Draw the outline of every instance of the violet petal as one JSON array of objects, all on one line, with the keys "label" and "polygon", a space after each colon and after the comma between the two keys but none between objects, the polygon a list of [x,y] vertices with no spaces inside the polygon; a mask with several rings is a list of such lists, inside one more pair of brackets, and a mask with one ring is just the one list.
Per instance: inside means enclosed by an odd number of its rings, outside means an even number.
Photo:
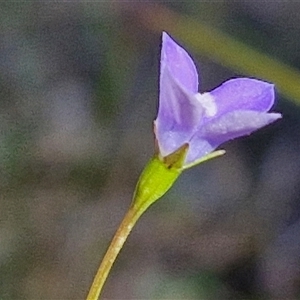
[{"label": "violet petal", "polygon": [[193,137],[190,141],[190,147],[186,162],[189,163],[211,152],[223,143],[230,140],[241,136],[248,135],[254,131],[271,123],[282,117],[280,113],[265,113],[247,110],[237,110],[228,113],[218,118],[206,123]]},{"label": "violet petal", "polygon": [[164,78],[163,74],[166,67],[168,67],[172,75],[177,81],[179,83],[188,91],[192,93],[198,93],[198,74],[194,63],[192,59],[187,52],[174,41],[167,33],[163,32],[162,37],[161,63],[161,73],[160,88],[163,88],[164,82]]},{"label": "violet petal", "polygon": [[217,117],[225,113],[235,110],[252,110],[260,112],[267,112],[271,108],[274,103],[274,85],[266,82],[254,79],[246,78],[238,78],[236,79],[232,79],[225,82],[210,92],[209,93],[215,100],[217,107],[217,114],[214,116]]},{"label": "violet petal", "polygon": [[167,155],[181,147],[186,142],[188,142],[195,131],[203,113],[202,105],[194,97],[194,91],[189,90],[197,88],[198,80],[196,69],[191,59],[185,51],[180,47],[164,32],[163,36],[160,82],[159,108],[157,118],[155,122],[156,130],[156,136],[162,156]]},{"label": "violet petal", "polygon": [[161,153],[164,156],[169,154],[175,151],[185,143],[189,141],[195,131],[203,113],[202,107],[196,100],[194,96],[190,94],[175,81],[167,68],[164,72],[164,85],[160,90],[160,97],[158,115],[155,121],[156,135]]}]

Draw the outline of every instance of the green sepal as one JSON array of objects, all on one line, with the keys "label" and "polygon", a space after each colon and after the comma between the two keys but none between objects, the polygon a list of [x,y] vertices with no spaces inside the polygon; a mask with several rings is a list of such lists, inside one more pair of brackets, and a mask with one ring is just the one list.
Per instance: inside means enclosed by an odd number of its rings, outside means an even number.
[{"label": "green sepal", "polygon": [[195,166],[199,164],[209,160],[217,157],[220,156],[224,155],[227,152],[224,150],[218,150],[213,152],[212,152],[204,156],[190,164],[184,165],[182,169],[185,170]]},{"label": "green sepal", "polygon": [[142,173],[137,184],[133,199],[132,206],[138,209],[143,211],[147,209],[153,203],[164,195],[172,186],[176,180],[182,172],[183,168],[183,164],[188,150],[188,144],[184,144],[183,146],[173,153],[163,158],[159,157],[159,155],[154,156],[148,163]]},{"label": "green sepal", "polygon": [[141,212],[145,211],[147,208],[160,198],[170,189],[181,173],[185,170],[203,162],[224,154],[224,150],[215,151],[188,165],[184,165],[189,146],[188,144],[185,144],[174,152],[165,157],[161,157],[159,153],[154,156],[148,163],[141,174],[134,193],[133,200],[131,206]]}]

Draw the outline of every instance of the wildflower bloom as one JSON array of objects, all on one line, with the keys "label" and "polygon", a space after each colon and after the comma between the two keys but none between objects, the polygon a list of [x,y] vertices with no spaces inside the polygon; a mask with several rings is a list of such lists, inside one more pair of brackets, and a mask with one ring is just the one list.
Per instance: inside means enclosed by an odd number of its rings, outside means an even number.
[{"label": "wildflower bloom", "polygon": [[221,144],[227,141],[250,133],[281,118],[281,113],[267,113],[274,104],[274,85],[260,80],[245,78],[230,79],[211,91],[202,94],[198,92],[198,74],[194,63],[189,54],[163,31],[162,40],[160,75],[160,87],[158,117],[155,121],[155,133],[160,156],[165,157],[173,153],[184,145],[188,145],[184,165],[191,165],[214,150]]},{"label": "wildflower bloom", "polygon": [[280,118],[282,114],[274,113],[268,113],[274,102],[274,85],[262,81],[246,78],[241,78],[229,80],[210,92],[202,94],[198,92],[198,75],[194,64],[187,52],[173,41],[167,34],[163,33],[161,60],[159,107],[157,118],[154,122],[156,141],[158,151],[147,164],[140,176],[134,193],[132,202],[111,243],[96,274],[86,300],[97,300],[111,268],[133,227],[141,216],[152,204],[163,196],[171,187],[184,170],[194,165],[222,154],[225,151],[214,151],[220,144],[234,138],[248,134]]}]

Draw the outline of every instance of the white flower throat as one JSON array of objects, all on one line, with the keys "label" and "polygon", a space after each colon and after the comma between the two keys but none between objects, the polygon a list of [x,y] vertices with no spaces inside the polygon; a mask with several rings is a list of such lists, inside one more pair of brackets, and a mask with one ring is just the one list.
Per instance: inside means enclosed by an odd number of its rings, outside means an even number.
[{"label": "white flower throat", "polygon": [[205,114],[210,117],[216,115],[217,111],[217,105],[216,105],[214,97],[209,94],[210,93],[206,93],[200,94],[202,93],[197,93],[195,96],[196,98],[204,109],[205,110]]}]

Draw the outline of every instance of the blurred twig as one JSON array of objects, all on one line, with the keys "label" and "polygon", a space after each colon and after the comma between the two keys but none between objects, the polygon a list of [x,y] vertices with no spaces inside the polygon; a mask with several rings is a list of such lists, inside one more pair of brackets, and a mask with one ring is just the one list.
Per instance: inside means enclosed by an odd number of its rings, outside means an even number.
[{"label": "blurred twig", "polygon": [[248,75],[261,78],[271,82],[275,84],[280,93],[292,100],[296,103],[300,105],[300,73],[297,69],[287,65],[267,55],[262,53],[218,30],[205,25],[191,17],[178,14],[161,5],[150,5],[138,11],[141,22],[148,28],[153,31],[160,32],[164,30],[171,34],[177,39],[183,41],[185,45],[189,45],[195,52],[205,55],[225,66]]}]

